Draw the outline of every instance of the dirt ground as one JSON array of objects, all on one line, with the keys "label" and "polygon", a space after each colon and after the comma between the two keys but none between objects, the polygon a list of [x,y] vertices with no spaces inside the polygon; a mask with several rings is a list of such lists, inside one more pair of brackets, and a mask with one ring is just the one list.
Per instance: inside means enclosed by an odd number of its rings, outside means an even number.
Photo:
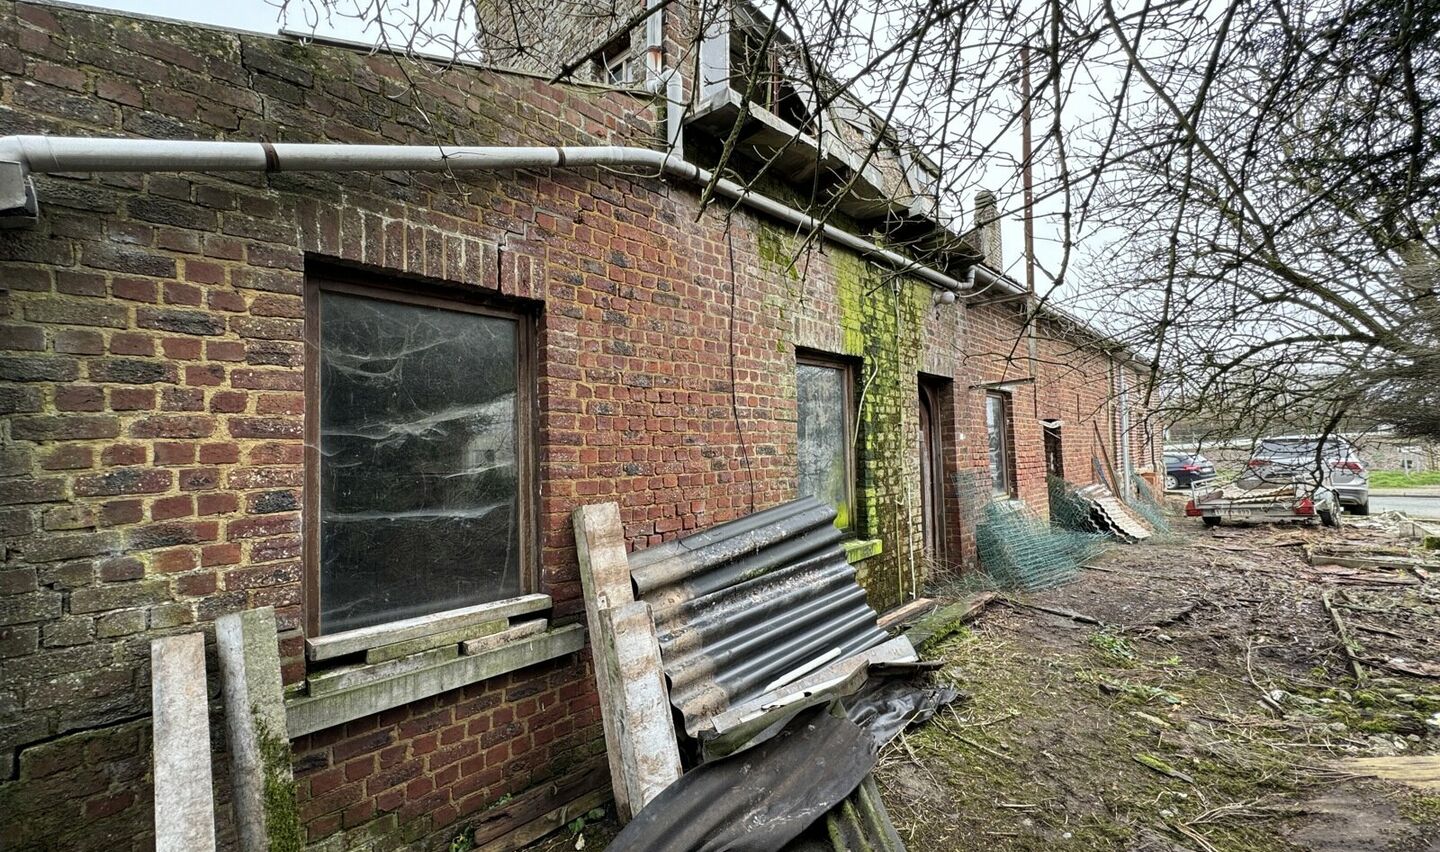
[{"label": "dirt ground", "polygon": [[1376,554],[1399,565],[1415,557],[1381,519],[1356,521],[1340,531],[1273,527],[1203,529],[1197,522],[1176,519],[1177,530],[1160,543],[1112,547],[1066,585],[993,603],[967,629],[925,655],[946,660],[940,675],[967,693],[967,699],[894,743],[882,754],[878,775],[892,818],[912,850],[1432,850],[1440,850],[1440,783],[1427,788],[1374,779],[1356,758],[1403,758],[1440,753],[1440,679],[1415,674],[1440,675],[1434,643],[1440,623],[1440,572],[1365,563]]}]

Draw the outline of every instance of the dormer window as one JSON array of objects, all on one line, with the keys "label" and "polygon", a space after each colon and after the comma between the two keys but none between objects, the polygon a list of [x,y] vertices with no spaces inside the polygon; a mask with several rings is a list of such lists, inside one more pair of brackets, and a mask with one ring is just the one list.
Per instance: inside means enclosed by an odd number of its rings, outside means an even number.
[{"label": "dormer window", "polygon": [[631,85],[637,82],[636,63],[633,57],[626,55],[621,55],[606,62],[604,70],[604,81],[610,85],[621,86]]},{"label": "dormer window", "polygon": [[640,82],[640,63],[632,51],[629,37],[627,35],[613,41],[602,50],[596,59],[596,76],[601,82],[616,86],[630,86]]}]

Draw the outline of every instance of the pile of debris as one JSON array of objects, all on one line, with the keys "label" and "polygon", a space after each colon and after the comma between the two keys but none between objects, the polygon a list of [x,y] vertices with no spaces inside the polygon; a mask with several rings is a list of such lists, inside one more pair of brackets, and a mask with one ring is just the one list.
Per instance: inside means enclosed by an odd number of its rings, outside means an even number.
[{"label": "pile of debris", "polygon": [[1401,534],[1398,525],[1374,518],[1369,529],[1348,530],[1344,540],[1302,540],[1300,544],[1312,578],[1344,588],[1322,594],[1322,602],[1358,683],[1365,684],[1372,669],[1413,677],[1440,678],[1440,665],[1434,661],[1433,637],[1440,626],[1440,591],[1432,581],[1440,579],[1440,557]]},{"label": "pile of debris", "polygon": [[577,508],[574,522],[617,814],[628,823],[611,849],[779,849],[820,842],[821,847],[903,849],[870,777],[878,749],[908,724],[922,722],[957,695],[952,688],[917,686],[918,674],[929,669],[906,637],[888,639],[844,555],[833,509],[807,497],[627,557],[618,508],[614,503]]}]

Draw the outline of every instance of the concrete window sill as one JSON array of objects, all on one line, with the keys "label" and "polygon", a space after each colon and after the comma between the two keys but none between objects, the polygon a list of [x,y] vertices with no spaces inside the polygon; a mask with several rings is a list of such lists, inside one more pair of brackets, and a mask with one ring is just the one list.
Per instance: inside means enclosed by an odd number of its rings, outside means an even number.
[{"label": "concrete window sill", "polygon": [[292,738],[345,723],[444,692],[575,652],[583,648],[585,635],[583,625],[571,624],[535,634],[477,654],[457,656],[390,676],[341,689],[325,694],[290,698],[285,704],[287,734]]},{"label": "concrete window sill", "polygon": [[883,552],[883,542],[878,539],[851,539],[841,543],[847,559],[850,564],[855,564],[869,558],[879,555]]}]

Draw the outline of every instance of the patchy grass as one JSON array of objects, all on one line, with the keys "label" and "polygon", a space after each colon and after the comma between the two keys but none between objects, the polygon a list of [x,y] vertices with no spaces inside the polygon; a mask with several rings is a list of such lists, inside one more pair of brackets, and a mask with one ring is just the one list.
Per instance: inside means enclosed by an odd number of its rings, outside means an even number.
[{"label": "patchy grass", "polygon": [[1404,818],[1415,824],[1429,826],[1440,825],[1440,795],[1417,794],[1406,797],[1398,806],[1398,812]]},{"label": "patchy grass", "polygon": [[1105,660],[1114,665],[1127,666],[1134,664],[1136,660],[1136,654],[1133,647],[1125,637],[1102,630],[1091,634],[1087,643]]},{"label": "patchy grass", "polygon": [[1370,488],[1399,488],[1440,485],[1440,471],[1419,472],[1409,473],[1394,471],[1371,471],[1368,477]]},{"label": "patchy grass", "polygon": [[[1202,672],[1161,665],[1169,659],[1150,656],[1122,636],[1092,633],[1083,649],[1038,660],[1017,643],[979,633],[951,640],[937,652],[948,662],[941,674],[974,697],[967,705],[932,722],[883,756],[879,777],[894,819],[911,848],[945,849],[978,846],[1000,850],[1051,848],[1109,850],[1161,839],[1191,847],[1196,832],[1218,848],[1288,850],[1298,848],[1279,838],[1278,827],[1291,816],[1266,801],[1295,789],[1293,767],[1262,739],[1227,742],[1211,721],[1191,721],[1176,711],[1200,702],[1222,706],[1237,699],[1226,694],[1229,685]],[[1096,656],[1115,660],[1114,669],[1096,668]]]}]

